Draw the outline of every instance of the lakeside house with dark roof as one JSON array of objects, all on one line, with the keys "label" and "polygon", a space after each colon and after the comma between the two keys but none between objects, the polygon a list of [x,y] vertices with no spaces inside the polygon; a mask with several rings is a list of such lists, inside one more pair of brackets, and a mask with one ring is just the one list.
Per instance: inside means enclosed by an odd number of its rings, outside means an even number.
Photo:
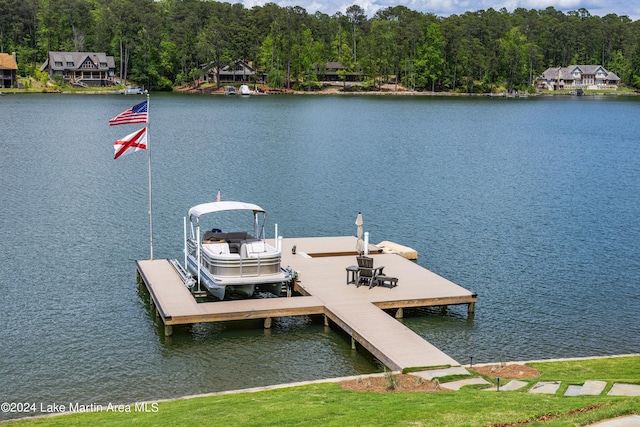
[{"label": "lakeside house with dark roof", "polygon": [[620,78],[615,73],[608,71],[601,65],[573,65],[566,67],[555,67],[549,68],[537,79],[538,89],[557,90],[590,89],[609,89],[616,90],[620,82]]},{"label": "lakeside house with dark roof", "polygon": [[41,67],[41,71],[46,71],[51,79],[59,75],[65,82],[80,86],[110,86],[115,84],[115,61],[113,56],[109,56],[105,53],[95,52],[49,52],[48,58]]},{"label": "lakeside house with dark roof", "polygon": [[14,86],[16,82],[17,76],[17,70],[18,68],[16,59],[15,54],[0,53],[0,88],[10,88]]},{"label": "lakeside house with dark roof", "polygon": [[230,64],[220,68],[218,68],[213,61],[201,66],[204,71],[204,80],[210,82],[215,83],[219,77],[220,82],[231,83],[239,82],[244,83],[256,80],[259,76],[257,71],[250,62],[240,60],[236,60]]},{"label": "lakeside house with dark roof", "polygon": [[360,81],[361,76],[361,72],[344,72],[344,66],[339,62],[327,62],[321,65],[316,63],[315,67],[315,71],[320,81],[326,81],[335,82],[344,80],[350,82]]}]

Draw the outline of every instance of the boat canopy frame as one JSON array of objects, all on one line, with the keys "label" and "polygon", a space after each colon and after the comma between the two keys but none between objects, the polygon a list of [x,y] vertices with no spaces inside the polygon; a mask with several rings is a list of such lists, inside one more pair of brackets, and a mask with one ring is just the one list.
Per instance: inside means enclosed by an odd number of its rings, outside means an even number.
[{"label": "boat canopy frame", "polygon": [[[195,238],[193,227],[194,219],[195,219],[196,226],[199,230],[199,220],[201,216],[213,213],[237,210],[250,211],[253,213],[254,221],[254,233],[256,237],[264,236],[264,227],[266,223],[266,211],[258,205],[250,203],[234,201],[216,201],[197,205],[189,209],[189,220],[192,225],[191,230],[192,238]],[[262,227],[259,227],[258,214],[263,213],[262,223]]]}]

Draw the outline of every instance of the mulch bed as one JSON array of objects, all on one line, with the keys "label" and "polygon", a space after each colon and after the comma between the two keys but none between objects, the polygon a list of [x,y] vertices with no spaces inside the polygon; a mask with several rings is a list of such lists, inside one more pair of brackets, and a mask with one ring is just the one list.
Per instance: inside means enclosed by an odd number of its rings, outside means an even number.
[{"label": "mulch bed", "polygon": [[344,381],[337,383],[343,388],[347,390],[356,391],[383,392],[430,392],[449,391],[440,388],[431,381],[414,375],[404,374],[394,374],[394,375],[358,378]]},{"label": "mulch bed", "polygon": [[[357,391],[382,392],[448,392],[450,391],[440,387],[438,382],[422,378],[415,375],[405,374],[391,374],[383,376],[364,377],[338,382],[337,384],[346,390]],[[515,364],[510,365],[498,365],[474,366],[472,370],[480,373],[486,375],[508,379],[518,379],[535,378],[540,375],[536,369],[523,365]]]}]

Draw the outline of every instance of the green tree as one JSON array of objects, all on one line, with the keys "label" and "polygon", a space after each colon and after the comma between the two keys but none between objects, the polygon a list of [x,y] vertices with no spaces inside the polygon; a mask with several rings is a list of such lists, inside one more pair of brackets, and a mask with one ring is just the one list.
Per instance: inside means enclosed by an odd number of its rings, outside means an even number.
[{"label": "green tree", "polygon": [[526,60],[529,47],[525,37],[517,27],[512,27],[500,40],[502,51],[502,60],[507,70],[508,91],[513,91],[515,86],[521,86],[525,84],[527,73]]},{"label": "green tree", "polygon": [[419,87],[426,87],[429,82],[431,85],[431,91],[435,91],[435,86],[436,82],[443,72],[444,56],[443,48],[444,50],[445,41],[438,24],[432,23],[427,27],[424,42],[418,50],[418,58],[416,61],[416,75],[418,76],[416,82]]},{"label": "green tree", "polygon": [[366,16],[364,10],[361,6],[355,4],[350,6],[346,10],[346,15],[352,27],[353,53],[353,62],[357,64],[357,35],[358,27],[362,25],[366,20]]}]

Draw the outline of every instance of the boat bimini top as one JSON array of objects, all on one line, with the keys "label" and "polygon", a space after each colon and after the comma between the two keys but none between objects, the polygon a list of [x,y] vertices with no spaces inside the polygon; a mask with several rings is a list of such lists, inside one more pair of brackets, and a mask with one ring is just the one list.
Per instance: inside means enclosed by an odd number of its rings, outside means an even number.
[{"label": "boat bimini top", "polygon": [[222,201],[218,202],[213,202],[196,205],[189,210],[189,216],[192,221],[194,216],[196,219],[205,214],[235,210],[244,210],[253,211],[254,215],[257,213],[265,213],[265,210],[255,204],[233,201]]},{"label": "boat bimini top", "polygon": [[[193,228],[194,221],[199,231],[200,216],[207,214],[221,212],[238,210],[243,211],[251,211],[253,215],[254,236],[261,238],[264,234],[264,228],[266,220],[266,211],[257,205],[249,203],[234,201],[222,201],[218,202],[210,202],[194,206],[189,211],[189,220],[191,224],[191,235],[193,239],[197,234]],[[259,214],[262,214],[262,227],[259,226]]]}]

